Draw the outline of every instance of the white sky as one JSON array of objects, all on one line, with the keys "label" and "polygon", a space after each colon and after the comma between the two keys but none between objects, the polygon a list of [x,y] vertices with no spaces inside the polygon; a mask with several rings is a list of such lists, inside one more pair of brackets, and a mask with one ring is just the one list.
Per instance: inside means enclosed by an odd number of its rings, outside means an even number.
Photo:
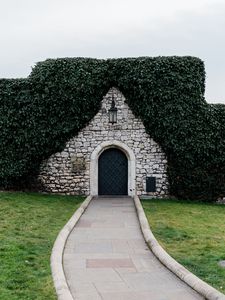
[{"label": "white sky", "polygon": [[82,0],[0,0],[0,78],[15,78],[28,76],[36,62],[49,58],[66,57],[90,57],[103,58],[122,57],[186,55],[197,56],[205,62],[207,76],[206,83],[206,98],[209,103],[225,103],[225,0]]}]

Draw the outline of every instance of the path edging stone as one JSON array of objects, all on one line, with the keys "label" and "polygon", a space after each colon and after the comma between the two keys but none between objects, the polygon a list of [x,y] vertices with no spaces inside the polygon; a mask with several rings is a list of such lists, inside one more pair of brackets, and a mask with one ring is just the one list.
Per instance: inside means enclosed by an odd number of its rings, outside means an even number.
[{"label": "path edging stone", "polygon": [[145,240],[148,246],[154,254],[162,263],[164,265],[183,281],[206,299],[209,300],[225,300],[225,295],[220,292],[199,278],[189,271],[183,266],[170,256],[160,245],[154,236],[151,230],[146,216],[138,196],[134,196],[134,201],[136,208],[142,232]]},{"label": "path edging stone", "polygon": [[65,244],[70,233],[84,212],[88,206],[93,197],[89,195],[83,202],[59,233],[54,243],[52,250],[51,257],[50,262],[51,260],[51,268],[52,276],[57,296],[59,300],[74,300],[74,299],[71,293],[65,277],[62,261],[63,259],[63,255]]}]

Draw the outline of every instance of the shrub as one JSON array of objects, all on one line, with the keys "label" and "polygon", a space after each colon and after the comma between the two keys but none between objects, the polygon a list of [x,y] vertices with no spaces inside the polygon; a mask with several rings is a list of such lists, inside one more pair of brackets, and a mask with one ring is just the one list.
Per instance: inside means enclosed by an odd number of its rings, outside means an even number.
[{"label": "shrub", "polygon": [[0,185],[4,188],[21,183],[24,179],[31,178],[31,174],[38,174],[41,161],[57,151],[61,151],[65,146],[66,141],[78,133],[94,116],[98,112],[102,98],[112,86],[119,88],[126,98],[130,107],[135,115],[141,118],[150,136],[161,145],[168,158],[168,174],[170,186],[170,193],[178,197],[191,199],[214,200],[225,193],[225,182],[224,178],[225,166],[225,105],[208,105],[204,98],[205,80],[204,64],[200,59],[193,57],[142,57],[138,58],[109,59],[103,60],[84,58],[49,59],[36,65],[27,79],[0,80],[0,127],[1,131],[0,150]]}]

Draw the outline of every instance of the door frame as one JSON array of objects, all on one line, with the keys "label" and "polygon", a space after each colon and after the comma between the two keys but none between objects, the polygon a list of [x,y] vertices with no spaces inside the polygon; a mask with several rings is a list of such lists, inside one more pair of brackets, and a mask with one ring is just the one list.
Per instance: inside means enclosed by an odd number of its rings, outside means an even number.
[{"label": "door frame", "polygon": [[98,161],[99,157],[104,150],[111,148],[117,148],[123,152],[124,152],[127,158],[128,162],[128,195],[132,197],[136,195],[136,173],[135,160],[135,156],[132,150],[125,144],[119,141],[113,140],[114,141],[109,141],[103,142],[95,148],[91,155],[90,168],[90,195],[93,196],[97,196],[98,194]]},{"label": "door frame", "polygon": [[[128,195],[128,160],[126,154],[117,147],[111,147],[104,150],[100,155],[98,161],[98,194],[105,195]],[[112,174],[110,173],[113,172],[115,178],[111,178]],[[118,170],[114,173],[114,167]],[[106,190],[106,185],[108,187]]]}]

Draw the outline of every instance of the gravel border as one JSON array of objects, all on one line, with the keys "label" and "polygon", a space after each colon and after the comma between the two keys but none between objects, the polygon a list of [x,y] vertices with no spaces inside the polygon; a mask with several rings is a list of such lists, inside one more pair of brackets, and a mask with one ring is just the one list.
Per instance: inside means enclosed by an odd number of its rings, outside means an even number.
[{"label": "gravel border", "polygon": [[63,260],[63,255],[65,244],[69,235],[80,218],[88,206],[93,197],[92,196],[88,196],[76,211],[59,233],[54,243],[51,255],[51,268],[52,276],[57,296],[59,300],[74,300],[67,283],[65,276],[62,262]]},{"label": "gravel border", "polygon": [[220,292],[200,279],[175,260],[161,247],[156,239],[150,229],[149,224],[138,196],[134,196],[134,201],[136,208],[142,232],[145,240],[147,244],[156,257],[160,260],[163,265],[164,265],[182,280],[206,299],[211,300],[225,300],[225,295]]}]

